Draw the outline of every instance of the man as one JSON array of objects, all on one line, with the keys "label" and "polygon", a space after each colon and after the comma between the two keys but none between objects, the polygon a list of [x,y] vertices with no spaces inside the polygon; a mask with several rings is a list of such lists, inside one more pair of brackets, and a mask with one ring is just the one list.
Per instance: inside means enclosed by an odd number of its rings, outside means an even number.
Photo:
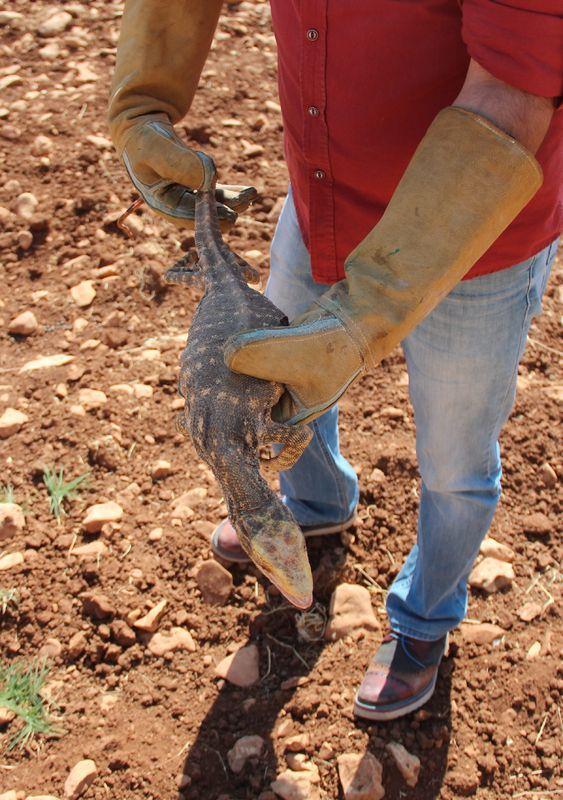
[{"label": "man", "polygon": [[[465,617],[468,575],[500,496],[499,434],[514,401],[517,369],[532,316],[538,312],[561,226],[562,118],[555,99],[563,93],[563,22],[557,0],[421,0],[409,3],[386,0],[270,0],[279,55],[279,81],[291,186],[273,241],[268,296],[295,322],[287,329],[242,333],[228,343],[224,357],[234,370],[286,383],[291,400],[278,412],[296,423],[311,419],[316,437],[297,465],[280,479],[284,498],[307,535],[341,531],[353,522],[358,496],[356,477],[338,449],[336,401],[351,383],[403,341],[417,428],[417,449],[422,482],[417,543],[388,593],[387,606],[391,629],[375,655],[355,699],[355,714],[372,720],[394,719],[419,707],[432,695],[448,632]],[[111,134],[134,184],[153,210],[183,225],[193,218],[193,193],[203,180],[199,157],[181,143],[171,128],[190,107],[220,12],[221,0],[126,0],[110,107]],[[253,200],[252,189],[221,187],[217,195],[221,215],[227,224]],[[211,543],[216,554],[235,562],[245,558],[227,519],[216,530]]]}]

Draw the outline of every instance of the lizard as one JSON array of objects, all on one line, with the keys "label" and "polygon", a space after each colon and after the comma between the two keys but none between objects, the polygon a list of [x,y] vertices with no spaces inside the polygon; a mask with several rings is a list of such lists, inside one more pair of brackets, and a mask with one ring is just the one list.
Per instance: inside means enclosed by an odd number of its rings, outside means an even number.
[{"label": "lizard", "polygon": [[282,385],[231,372],[225,363],[223,349],[230,336],[243,330],[289,324],[287,318],[268,298],[247,284],[257,282],[259,273],[229,248],[222,238],[215,200],[216,169],[213,160],[204,153],[198,152],[204,168],[204,182],[196,193],[195,210],[195,241],[198,258],[195,266],[189,252],[167,271],[166,278],[171,283],[189,285],[197,275],[203,279],[205,292],[195,312],[180,362],[179,392],[186,402],[177,419],[178,428],[191,438],[198,455],[211,469],[222,488],[230,519],[249,558],[293,605],[306,610],[312,603],[312,575],[303,534],[289,509],[269,486],[260,471],[260,447],[277,442],[282,450],[267,463],[281,470],[288,469],[297,461],[313,436],[310,427],[285,424],[272,419],[272,411],[285,390]]}]

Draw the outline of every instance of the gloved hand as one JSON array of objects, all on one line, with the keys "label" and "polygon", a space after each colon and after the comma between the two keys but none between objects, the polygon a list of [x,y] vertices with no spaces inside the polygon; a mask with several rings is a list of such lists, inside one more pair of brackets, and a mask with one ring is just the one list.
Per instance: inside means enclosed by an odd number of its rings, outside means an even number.
[{"label": "gloved hand", "polygon": [[[195,152],[181,142],[172,125],[181,119],[190,107],[211,42],[221,6],[220,0],[166,0],[127,0],[122,21],[109,108],[109,123],[112,139],[134,185],[152,210],[180,226],[193,227],[194,211],[194,191],[201,185],[203,178],[201,163]],[[218,212],[223,228],[228,228],[256,197],[256,190],[251,187],[217,185]]]},{"label": "gloved hand", "polygon": [[525,148],[482,116],[451,106],[438,114],[416,151],[379,223],[348,257],[345,264],[347,279],[336,284],[289,327],[244,332],[230,338],[225,346],[225,362],[233,371],[286,384],[291,402],[286,395],[277,417],[295,423],[312,420],[336,403],[352,382],[387,355],[451,290],[524,207],[542,183],[542,172],[536,160]]}]

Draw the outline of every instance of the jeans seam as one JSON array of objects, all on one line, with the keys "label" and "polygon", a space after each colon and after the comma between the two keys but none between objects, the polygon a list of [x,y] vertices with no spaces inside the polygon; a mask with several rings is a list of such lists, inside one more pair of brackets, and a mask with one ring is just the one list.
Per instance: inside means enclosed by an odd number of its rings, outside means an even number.
[{"label": "jeans seam", "polygon": [[[338,471],[335,467],[333,459],[326,446],[321,432],[316,421],[314,420],[312,424],[324,458],[332,476],[336,489],[339,508],[345,508],[344,496],[340,485]],[[337,523],[339,520],[335,520]]]},{"label": "jeans seam", "polygon": [[[514,381],[517,376],[522,348],[526,338],[526,324],[529,317],[531,302],[530,298],[533,276],[533,269],[537,259],[537,254],[533,258],[528,270],[528,281],[525,300],[525,312],[517,348],[514,368],[501,401],[498,406],[499,412],[492,425],[489,433],[488,440],[491,441],[494,431],[498,426],[499,421],[503,415],[506,401]],[[491,475],[491,450],[490,446],[487,455],[487,467],[486,472],[489,479]]]}]

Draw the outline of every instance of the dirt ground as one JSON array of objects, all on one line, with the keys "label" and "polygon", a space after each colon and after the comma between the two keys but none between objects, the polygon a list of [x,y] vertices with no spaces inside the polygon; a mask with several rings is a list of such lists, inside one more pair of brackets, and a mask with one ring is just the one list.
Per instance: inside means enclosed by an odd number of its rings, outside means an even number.
[{"label": "dirt ground", "polygon": [[[67,773],[79,759],[94,759],[99,774],[83,796],[88,800],[217,800],[270,799],[269,785],[286,766],[282,742],[273,732],[282,719],[292,719],[292,733],[309,733],[308,751],[320,770],[322,798],[342,798],[335,762],[339,753],[369,751],[382,761],[386,798],[554,798],[563,794],[559,748],[562,735],[559,543],[561,464],[556,453],[562,388],[558,328],[562,297],[560,261],[548,287],[543,316],[535,322],[520,371],[518,401],[503,436],[504,497],[490,533],[515,551],[512,588],[489,595],[472,591],[469,618],[499,625],[506,632],[489,645],[476,644],[456,630],[434,696],[424,711],[393,723],[370,725],[353,721],[352,696],[385,626],[384,595],[415,537],[418,484],[413,422],[404,361],[399,351],[351,391],[342,404],[342,448],[360,475],[362,489],[359,525],[343,540],[331,536],[310,545],[318,602],[327,607],[334,587],[344,581],[367,586],[382,629],[331,642],[304,643],[297,635],[294,615],[251,569],[233,569],[234,591],[224,606],[205,603],[195,582],[195,568],[209,556],[209,534],[225,510],[215,481],[174,426],[178,360],[198,293],[163,284],[162,273],[194,241],[142,211],[135,216],[132,240],[117,231],[115,221],[134,195],[106,136],[105,109],[122,3],[104,1],[57,4],[73,16],[61,33],[42,37],[37,29],[53,8],[41,0],[13,0],[0,11],[0,155],[3,179],[0,188],[0,414],[11,406],[29,417],[18,432],[0,442],[0,484],[10,484],[26,513],[26,529],[1,547],[4,553],[24,552],[23,563],[0,573],[0,588],[19,590],[20,605],[0,617],[0,657],[8,661],[52,653],[48,690],[63,736],[39,737],[22,750],[6,750],[12,724],[0,732],[0,792],[62,796]],[[229,237],[236,250],[267,271],[268,248],[287,183],[276,89],[276,56],[267,3],[244,3],[226,7],[189,121],[179,126],[190,144],[208,150],[226,180],[257,185],[261,197]],[[154,656],[142,636],[124,644],[116,622],[133,619],[162,599],[168,600],[160,631],[179,626],[191,632],[196,648]],[[214,666],[237,646],[251,641],[260,648],[260,681],[243,690],[217,679]],[[58,525],[51,514],[42,476],[44,466],[63,468],[67,480],[89,471],[89,480]],[[265,753],[236,776],[229,768],[226,754],[238,738],[253,733],[265,738]],[[422,760],[418,787],[409,789],[384,748],[397,740]],[[121,520],[90,536],[82,528],[87,506],[114,500],[125,510]],[[26,309],[34,312],[39,326],[31,336],[8,335],[8,323]],[[105,594],[111,607],[103,619],[95,619],[84,609],[83,594]],[[29,360],[58,353],[73,357],[67,364],[21,372]],[[88,306],[78,306],[69,290],[85,280],[96,295]],[[104,544],[96,557],[78,557],[74,549],[92,541]],[[158,459],[170,462],[169,475],[155,481],[150,473]],[[525,623],[517,612],[534,601],[536,618]],[[188,507],[172,503],[188,491]],[[104,400],[83,390],[104,391]]]}]

